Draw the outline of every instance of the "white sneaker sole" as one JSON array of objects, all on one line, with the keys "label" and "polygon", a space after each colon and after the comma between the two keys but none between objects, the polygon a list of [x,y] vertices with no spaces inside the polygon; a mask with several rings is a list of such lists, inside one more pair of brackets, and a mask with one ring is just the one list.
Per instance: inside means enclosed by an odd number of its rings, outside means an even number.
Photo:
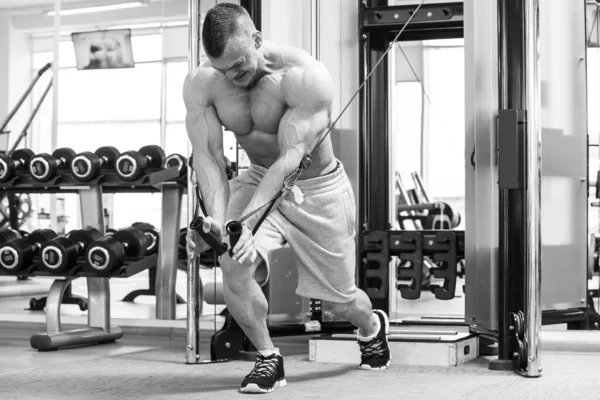
[{"label": "white sneaker sole", "polygon": [[269,388],[262,388],[255,384],[249,384],[239,390],[243,393],[268,393],[273,392],[275,388],[280,388],[284,387],[288,384],[287,383],[285,379],[284,379],[277,381],[273,387]]}]

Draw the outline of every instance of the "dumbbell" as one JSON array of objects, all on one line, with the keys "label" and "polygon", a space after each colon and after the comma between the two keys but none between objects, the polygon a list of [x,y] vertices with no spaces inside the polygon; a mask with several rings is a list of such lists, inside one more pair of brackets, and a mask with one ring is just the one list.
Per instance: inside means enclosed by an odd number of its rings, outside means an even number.
[{"label": "dumbbell", "polygon": [[75,156],[71,162],[71,171],[75,179],[82,181],[88,181],[95,178],[100,175],[102,169],[108,169],[113,168],[116,160],[119,156],[119,152],[115,147],[109,146],[105,146],[97,149],[94,153],[90,152],[83,152]]},{"label": "dumbbell", "polygon": [[42,245],[41,252],[41,260],[45,267],[54,271],[61,272],[76,265],[78,257],[83,254],[86,248],[93,242],[101,238],[102,234],[96,229],[92,227],[87,227],[83,229],[72,231],[66,236],[57,238],[53,240],[49,241]]},{"label": "dumbbell", "polygon": [[28,169],[30,161],[35,155],[33,151],[29,149],[20,149],[15,151],[12,155],[8,156],[7,154],[0,154],[0,182],[5,182],[13,178],[19,169]]},{"label": "dumbbell", "polygon": [[98,240],[91,244],[86,252],[86,259],[91,267],[100,272],[109,272],[122,265],[126,258],[138,260],[144,257],[148,247],[152,245],[152,239],[148,236],[144,234],[143,230],[135,227],[130,227],[118,231],[110,236],[106,236]]},{"label": "dumbbell", "polygon": [[0,265],[5,269],[13,271],[18,271],[32,264],[34,256],[38,253],[42,245],[58,236],[57,233],[49,229],[42,229],[31,232],[26,238],[17,238],[9,241],[1,245],[0,250]]},{"label": "dumbbell", "polygon": [[30,173],[34,180],[45,182],[53,178],[58,174],[59,169],[68,170],[71,162],[76,154],[71,148],[61,148],[54,151],[51,155],[44,153],[39,154],[32,158],[29,164]]},{"label": "dumbbell", "polygon": [[178,154],[172,154],[165,160],[165,169],[176,167],[179,176],[184,176],[187,172],[187,165],[188,161],[187,161],[186,157],[182,156]]},{"label": "dumbbell", "polygon": [[153,145],[141,147],[138,151],[129,151],[121,154],[117,159],[115,163],[115,168],[117,173],[122,179],[130,181],[135,180],[142,176],[147,169],[160,169],[164,167],[166,158],[164,151],[161,147]]},{"label": "dumbbell", "polygon": [[150,240],[149,244],[146,248],[145,255],[150,255],[155,253],[158,251],[159,243],[159,239],[160,235],[153,225],[143,222],[137,222],[131,225],[136,228],[141,229],[144,234]]}]

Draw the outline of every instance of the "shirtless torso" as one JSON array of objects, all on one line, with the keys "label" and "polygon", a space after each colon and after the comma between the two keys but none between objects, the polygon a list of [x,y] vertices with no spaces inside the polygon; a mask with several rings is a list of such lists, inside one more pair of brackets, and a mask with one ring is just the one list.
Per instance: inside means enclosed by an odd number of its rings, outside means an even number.
[{"label": "shirtless torso", "polygon": [[[204,153],[203,162],[194,167],[199,181],[203,197],[209,204],[227,202],[228,192],[223,198],[218,194],[220,185],[215,183],[217,172],[212,170],[209,160],[213,159],[223,172],[222,127],[233,132],[252,163],[271,169],[265,179],[266,183],[261,185],[249,207],[265,204],[281,187],[284,179],[298,166],[303,155],[311,150],[323,136],[331,119],[331,103],[333,96],[333,82],[326,68],[303,50],[264,41],[262,46],[266,67],[258,75],[255,83],[247,87],[241,87],[234,82],[236,77],[244,78],[245,71],[237,71],[233,76],[218,70],[210,63],[204,64],[190,73],[184,87],[184,98],[188,112],[186,120],[188,134],[192,143],[195,163],[198,153]],[[302,173],[301,179],[307,179],[326,174],[335,168],[336,162],[330,138],[328,136],[312,153],[312,165]],[[216,217],[223,217],[224,211],[217,205],[213,213]]]}]

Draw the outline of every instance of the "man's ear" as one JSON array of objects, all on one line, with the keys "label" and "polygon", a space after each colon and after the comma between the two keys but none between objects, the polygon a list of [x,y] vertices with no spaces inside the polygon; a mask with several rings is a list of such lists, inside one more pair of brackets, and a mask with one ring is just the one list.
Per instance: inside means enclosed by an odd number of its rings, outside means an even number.
[{"label": "man's ear", "polygon": [[256,31],[253,35],[254,45],[255,43],[255,48],[258,49],[262,46],[263,41],[262,34],[260,31]]}]

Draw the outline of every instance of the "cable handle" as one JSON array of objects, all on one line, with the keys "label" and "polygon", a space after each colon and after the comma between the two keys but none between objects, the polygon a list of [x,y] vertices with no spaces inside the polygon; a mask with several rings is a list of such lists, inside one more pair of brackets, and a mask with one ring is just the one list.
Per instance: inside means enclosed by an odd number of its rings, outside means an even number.
[{"label": "cable handle", "polygon": [[196,231],[209,246],[214,249],[217,255],[220,256],[226,252],[228,247],[225,243],[221,242],[220,238],[212,231],[206,232],[202,229],[204,218],[200,216],[196,216],[190,224],[190,229]]},{"label": "cable handle", "polygon": [[238,242],[242,233],[243,229],[241,221],[231,221],[226,224],[226,230],[230,238],[230,245],[231,247],[229,251],[229,255],[233,258],[233,249]]},{"label": "cable handle", "polygon": [[[206,232],[202,229],[204,218],[198,215],[190,224],[190,229],[196,231],[209,246],[214,249],[218,256],[223,255],[227,250],[229,246],[225,243],[221,242],[220,238],[212,231]],[[227,223],[225,228],[227,233],[230,237],[230,245],[231,247],[229,252],[230,256],[233,256],[233,249],[239,240],[243,230],[242,223],[238,221],[231,221]]]}]

